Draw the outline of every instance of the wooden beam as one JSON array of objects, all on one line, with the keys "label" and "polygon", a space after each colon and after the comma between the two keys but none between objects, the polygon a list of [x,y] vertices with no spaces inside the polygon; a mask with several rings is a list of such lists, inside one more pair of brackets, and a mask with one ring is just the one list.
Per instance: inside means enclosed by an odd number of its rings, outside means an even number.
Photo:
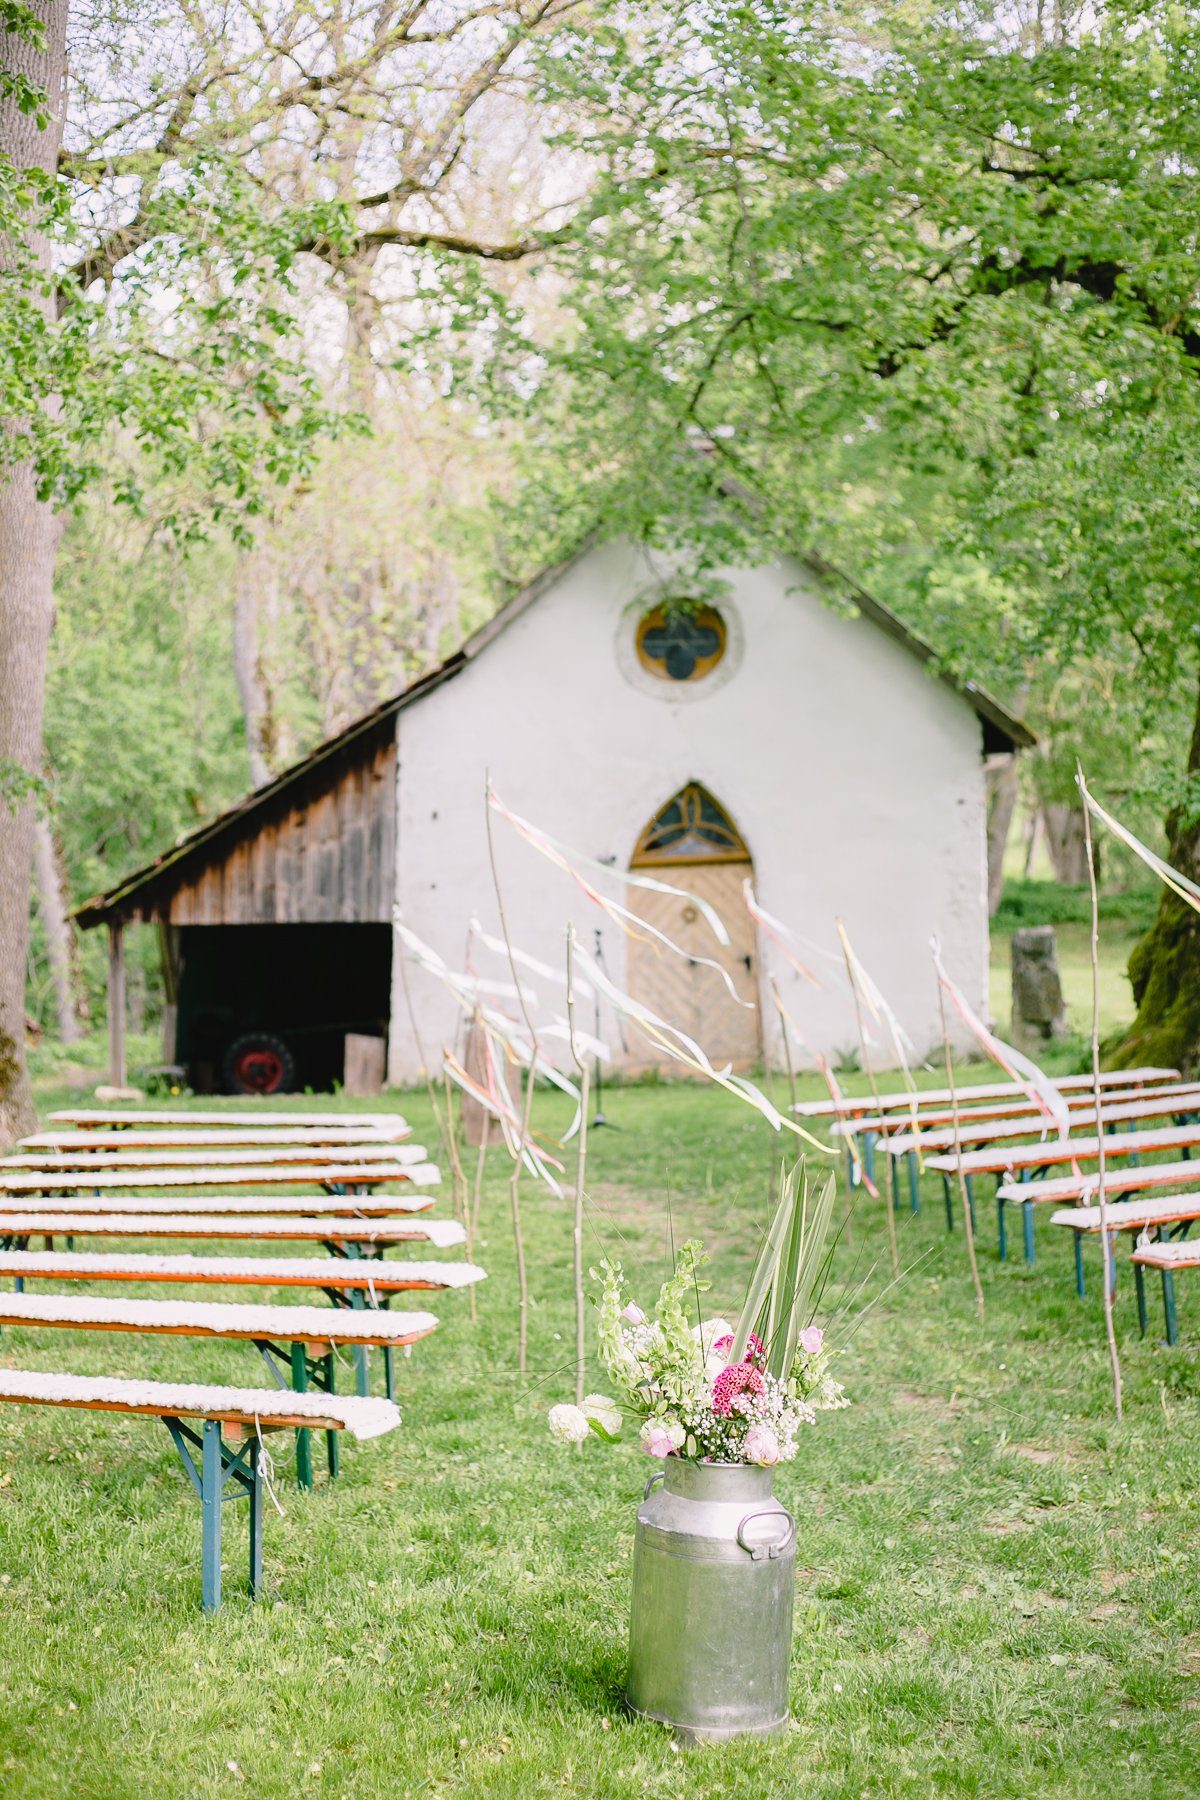
[{"label": "wooden beam", "polygon": [[127,1084],[125,1025],[125,1012],[126,1008],[123,921],[114,920],[109,923],[108,1012],[109,1048],[109,1079],[112,1086],[123,1089]]}]

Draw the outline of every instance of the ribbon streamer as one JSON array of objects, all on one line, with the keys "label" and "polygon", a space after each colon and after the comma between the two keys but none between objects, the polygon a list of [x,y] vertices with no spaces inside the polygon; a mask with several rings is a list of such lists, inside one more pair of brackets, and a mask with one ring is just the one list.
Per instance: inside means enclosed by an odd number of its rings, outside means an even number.
[{"label": "ribbon streamer", "polygon": [[990,1058],[1024,1089],[1039,1110],[1056,1125],[1061,1138],[1069,1139],[1071,1131],[1070,1113],[1060,1091],[1052,1085],[1043,1071],[1028,1057],[993,1034],[974,1012],[965,997],[948,975],[942,961],[937,937],[930,939],[934,964],[938,979],[956,1011]]},{"label": "ribbon streamer", "polygon": [[1200,913],[1200,886],[1159,856],[1109,813],[1094,799],[1082,775],[1076,777],[1082,800],[1094,817],[1101,821],[1113,834],[1139,857],[1179,899]]}]

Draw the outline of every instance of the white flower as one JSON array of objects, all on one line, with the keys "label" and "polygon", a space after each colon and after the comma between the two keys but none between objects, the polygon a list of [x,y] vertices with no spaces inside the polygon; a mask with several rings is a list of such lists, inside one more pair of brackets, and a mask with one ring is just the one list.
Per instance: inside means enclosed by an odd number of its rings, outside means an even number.
[{"label": "white flower", "polygon": [[747,1462],[761,1466],[769,1467],[779,1463],[782,1455],[780,1443],[775,1431],[766,1423],[754,1423],[746,1434],[743,1453]]},{"label": "white flower", "polygon": [[643,1324],[646,1316],[640,1307],[635,1302],[629,1301],[621,1311],[621,1317],[630,1324],[636,1326]]},{"label": "white flower", "polygon": [[641,1430],[641,1446],[656,1455],[665,1455],[682,1447],[686,1437],[686,1430],[676,1415],[669,1413],[661,1417],[652,1417],[645,1420]]},{"label": "white flower", "polygon": [[616,1400],[601,1394],[590,1394],[583,1399],[582,1409],[587,1419],[596,1423],[611,1437],[619,1434],[622,1422],[622,1415]]},{"label": "white flower", "polygon": [[573,1404],[558,1404],[551,1408],[547,1417],[547,1424],[552,1436],[561,1442],[570,1444],[581,1443],[591,1434],[591,1428],[584,1412]]}]

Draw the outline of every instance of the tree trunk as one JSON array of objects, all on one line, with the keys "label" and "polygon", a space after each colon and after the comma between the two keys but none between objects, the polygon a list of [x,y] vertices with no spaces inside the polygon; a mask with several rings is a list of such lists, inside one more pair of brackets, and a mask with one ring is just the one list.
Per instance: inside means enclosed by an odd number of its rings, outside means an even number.
[{"label": "tree trunk", "polygon": [[[61,525],[50,504],[38,499],[33,464],[9,459],[0,476],[0,773],[7,765],[34,776],[41,766],[46,657],[53,616],[53,570]],[[26,1063],[24,998],[35,811],[31,802],[9,805],[0,798],[0,1149],[36,1124]],[[31,0],[31,10],[45,26],[45,43],[40,50],[14,34],[0,34],[0,56],[6,69],[25,74],[49,94],[51,117],[43,130],[34,115],[22,113],[11,99],[0,99],[0,154],[18,168],[36,167],[48,175],[55,170],[61,137],[67,0]],[[37,236],[25,246],[47,272],[50,265],[49,245]],[[0,266],[13,264],[12,242],[0,248]],[[49,319],[53,305],[48,295],[41,303]]]},{"label": "tree trunk", "polygon": [[39,813],[34,825],[34,870],[39,912],[46,941],[47,955],[55,1001],[58,1037],[65,1046],[78,1042],[82,1034],[76,1004],[74,985],[74,961],[71,928],[66,913],[58,852],[50,822]]},{"label": "tree trunk", "polygon": [[[1115,1068],[1145,1066],[1177,1067],[1191,1074],[1200,1066],[1200,914],[1164,886],[1154,924],[1134,949],[1127,966],[1138,1013],[1125,1035],[1105,1046],[1105,1064]],[[1200,882],[1200,816],[1177,808],[1166,818],[1167,860],[1188,878]],[[1189,752],[1188,773],[1194,779],[1200,775],[1200,695]]]},{"label": "tree trunk", "polygon": [[[1042,810],[1046,843],[1056,879],[1064,885],[1086,886],[1089,880],[1085,827],[1082,809],[1075,805],[1059,803],[1043,803]],[[1097,844],[1094,849],[1097,879],[1100,874],[1100,852]]]},{"label": "tree trunk", "polygon": [[992,759],[987,767],[987,864],[989,917],[995,916],[1001,900],[1004,880],[1004,860],[1018,792],[1018,769],[1016,753]]}]

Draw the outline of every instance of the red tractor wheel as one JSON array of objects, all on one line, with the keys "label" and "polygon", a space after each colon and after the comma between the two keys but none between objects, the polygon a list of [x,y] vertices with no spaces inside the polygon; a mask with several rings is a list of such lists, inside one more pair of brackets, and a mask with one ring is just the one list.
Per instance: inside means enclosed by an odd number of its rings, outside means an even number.
[{"label": "red tractor wheel", "polygon": [[287,1045],[279,1038],[267,1033],[251,1033],[238,1038],[230,1045],[223,1060],[223,1071],[229,1092],[267,1095],[291,1089],[295,1075],[294,1059]]}]

